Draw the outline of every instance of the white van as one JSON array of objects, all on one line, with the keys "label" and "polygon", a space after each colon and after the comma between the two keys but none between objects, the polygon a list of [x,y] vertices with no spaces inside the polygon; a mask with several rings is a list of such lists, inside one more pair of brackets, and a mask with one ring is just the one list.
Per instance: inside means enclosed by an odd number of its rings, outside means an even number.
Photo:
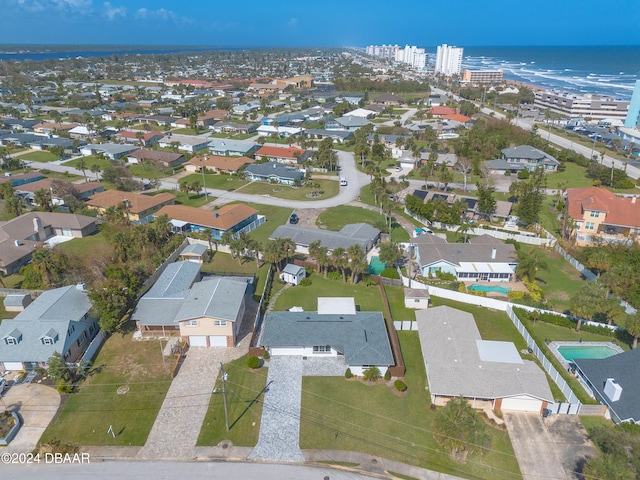
[{"label": "white van", "polygon": [[340,177],[340,186],[347,186],[348,183],[347,182],[346,178],[342,177]]}]

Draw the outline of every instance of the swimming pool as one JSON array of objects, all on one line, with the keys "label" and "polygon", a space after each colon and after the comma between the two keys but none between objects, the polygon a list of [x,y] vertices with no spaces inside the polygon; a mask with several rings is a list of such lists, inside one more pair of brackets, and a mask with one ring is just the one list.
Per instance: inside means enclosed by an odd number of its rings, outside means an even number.
[{"label": "swimming pool", "polygon": [[616,350],[604,345],[588,345],[583,344],[579,345],[558,346],[558,351],[563,358],[568,362],[572,362],[576,359],[598,359],[607,358],[618,353]]},{"label": "swimming pool", "polygon": [[508,287],[497,286],[493,286],[473,284],[473,285],[469,286],[467,290],[472,290],[488,292],[499,293],[506,295],[512,290]]},{"label": "swimming pool", "polygon": [[367,273],[369,274],[378,275],[385,269],[386,269],[386,265],[380,261],[378,256],[373,256],[371,259],[368,269]]}]

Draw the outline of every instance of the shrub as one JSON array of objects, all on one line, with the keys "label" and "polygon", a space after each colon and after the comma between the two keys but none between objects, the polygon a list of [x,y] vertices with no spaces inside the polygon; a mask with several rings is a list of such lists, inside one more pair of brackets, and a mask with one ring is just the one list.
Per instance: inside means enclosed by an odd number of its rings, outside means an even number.
[{"label": "shrub", "polygon": [[511,172],[508,168],[507,170],[505,170],[504,176],[511,176]]},{"label": "shrub", "polygon": [[261,363],[260,359],[256,356],[250,356],[247,361],[247,367],[251,369],[256,369],[260,368],[261,364]]},{"label": "shrub", "polygon": [[263,357],[264,360],[268,360],[270,358],[270,354],[268,350],[265,350],[262,357]]},{"label": "shrub", "polygon": [[456,275],[449,272],[438,272],[437,275],[438,278],[444,281],[452,281],[456,280]]},{"label": "shrub", "polygon": [[73,389],[72,385],[71,385],[64,383],[60,383],[57,385],[57,389],[58,393],[63,394],[69,394],[71,393]]},{"label": "shrub", "polygon": [[350,369],[351,368],[347,368],[345,374],[345,378],[349,379],[352,378],[353,375]]},{"label": "shrub", "polygon": [[307,277],[306,277],[300,281],[299,285],[304,287],[309,286],[312,284],[311,279]]},{"label": "shrub", "polygon": [[384,375],[384,379],[385,381],[389,381],[391,379],[391,375],[389,370],[387,368],[387,370]]},{"label": "shrub", "polygon": [[333,271],[328,273],[328,278],[332,279],[333,280],[341,280],[342,278],[341,272]]},{"label": "shrub", "polygon": [[311,266],[307,266],[305,267],[306,277],[307,277],[311,276],[314,272],[314,270]]},{"label": "shrub", "polygon": [[407,387],[406,383],[399,379],[395,381],[394,384],[395,387],[398,391],[403,392],[407,390]]},{"label": "shrub", "polygon": [[530,176],[530,172],[527,170],[520,170],[517,175],[518,179],[528,179]]},{"label": "shrub", "polygon": [[379,380],[382,376],[380,371],[378,367],[374,366],[372,366],[365,370],[364,369],[363,375],[364,379],[368,381],[366,382],[372,383]]},{"label": "shrub", "polygon": [[398,273],[396,269],[392,268],[385,268],[380,274],[381,278],[382,277],[393,279],[398,279],[400,278]]}]

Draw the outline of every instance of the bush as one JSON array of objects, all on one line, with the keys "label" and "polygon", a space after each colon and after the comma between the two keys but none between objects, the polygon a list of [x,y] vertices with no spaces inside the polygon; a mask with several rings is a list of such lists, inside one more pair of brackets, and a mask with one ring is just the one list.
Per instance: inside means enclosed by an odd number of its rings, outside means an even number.
[{"label": "bush", "polygon": [[387,370],[384,375],[384,379],[385,381],[389,381],[391,379],[391,375],[389,370],[387,368]]},{"label": "bush", "polygon": [[306,277],[310,277],[313,273],[315,273],[314,269],[310,266],[307,266],[305,267]]},{"label": "bush", "polygon": [[247,367],[251,369],[256,369],[260,368],[261,364],[261,363],[260,359],[256,356],[250,356],[247,361]]},{"label": "bush", "polygon": [[527,170],[520,170],[517,175],[518,179],[528,179],[530,176],[530,172]]},{"label": "bush", "polygon": [[380,274],[381,277],[393,279],[399,279],[400,277],[396,269],[392,268],[385,268]]},{"label": "bush", "polygon": [[440,280],[447,281],[452,281],[456,280],[456,275],[452,273],[448,272],[439,272],[438,271],[437,276]]},{"label": "bush", "polygon": [[64,383],[60,383],[57,385],[57,389],[58,393],[63,394],[69,394],[71,393],[73,389],[72,385],[71,385]]},{"label": "bush", "polygon": [[352,378],[353,375],[350,369],[351,368],[347,368],[345,374],[345,378],[348,379]]},{"label": "bush", "polygon": [[270,358],[270,354],[268,350],[265,350],[262,357],[263,357],[264,360],[268,360]]},{"label": "bush", "polygon": [[395,381],[394,384],[395,387],[398,391],[403,392],[407,390],[407,387],[406,383],[399,379]]},{"label": "bush", "polygon": [[309,286],[312,284],[311,279],[307,277],[306,277],[300,281],[299,285],[304,287]]},{"label": "bush", "polygon": [[342,278],[341,272],[333,271],[328,273],[328,278],[332,279],[333,280],[341,280]]}]

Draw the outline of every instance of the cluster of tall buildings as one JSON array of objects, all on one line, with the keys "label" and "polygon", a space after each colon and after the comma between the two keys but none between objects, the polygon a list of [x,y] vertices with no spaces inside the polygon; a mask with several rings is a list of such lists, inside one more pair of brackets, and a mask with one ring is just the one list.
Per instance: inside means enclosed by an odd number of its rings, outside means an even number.
[{"label": "cluster of tall buildings", "polygon": [[383,45],[379,46],[375,45],[366,46],[366,54],[398,62],[407,64],[416,69],[424,69],[426,66],[426,62],[427,56],[424,48],[419,48],[415,46],[406,45],[403,49],[398,45]]},{"label": "cluster of tall buildings", "polygon": [[435,69],[435,73],[446,76],[460,75],[462,63],[463,52],[463,48],[443,44],[437,47]]}]

